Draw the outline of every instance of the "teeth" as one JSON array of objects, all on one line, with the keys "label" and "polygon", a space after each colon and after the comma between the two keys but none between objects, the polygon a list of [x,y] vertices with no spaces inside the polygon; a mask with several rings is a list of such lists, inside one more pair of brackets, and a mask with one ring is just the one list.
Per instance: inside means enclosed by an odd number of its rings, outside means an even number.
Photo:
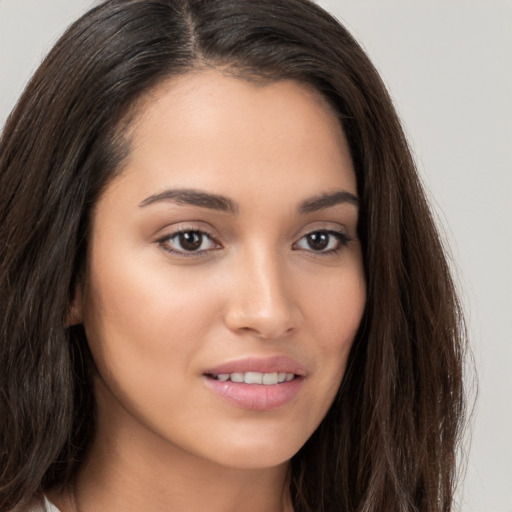
[{"label": "teeth", "polygon": [[223,383],[229,380],[236,383],[257,384],[270,385],[274,385],[279,383],[288,382],[294,379],[295,375],[292,373],[279,373],[275,372],[271,373],[249,372],[243,373],[220,374],[212,376]]},{"label": "teeth", "polygon": [[244,382],[248,384],[262,384],[263,378],[263,374],[256,372],[246,372],[244,375]]},{"label": "teeth", "polygon": [[278,374],[274,372],[275,373],[269,373],[263,374],[262,379],[262,383],[266,385],[274,385],[278,383]]}]

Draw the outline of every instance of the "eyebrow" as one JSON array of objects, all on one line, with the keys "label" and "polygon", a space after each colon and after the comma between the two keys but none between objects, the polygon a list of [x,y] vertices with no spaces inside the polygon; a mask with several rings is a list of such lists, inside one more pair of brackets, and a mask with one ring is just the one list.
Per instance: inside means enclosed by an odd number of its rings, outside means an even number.
[{"label": "eyebrow", "polygon": [[355,195],[347,191],[338,191],[330,193],[325,193],[302,202],[299,206],[298,210],[300,214],[306,214],[311,213],[340,204],[347,203],[354,205],[354,206],[359,207],[360,201]]},{"label": "eyebrow", "polygon": [[167,190],[161,193],[149,196],[140,203],[138,207],[144,207],[162,201],[171,201],[180,204],[190,205],[230,213],[238,213],[238,205],[230,199],[220,195],[189,189],[174,189],[172,190]]},{"label": "eyebrow", "polygon": [[[163,192],[149,196],[140,203],[138,207],[144,207],[155,203],[169,201],[179,204],[190,205],[228,213],[236,214],[239,210],[239,205],[232,200],[224,196],[191,189],[170,189]],[[307,199],[300,203],[298,210],[299,214],[306,214],[311,213],[340,204],[347,203],[359,207],[359,199],[353,194],[347,191],[336,191],[331,193],[326,193]]]}]

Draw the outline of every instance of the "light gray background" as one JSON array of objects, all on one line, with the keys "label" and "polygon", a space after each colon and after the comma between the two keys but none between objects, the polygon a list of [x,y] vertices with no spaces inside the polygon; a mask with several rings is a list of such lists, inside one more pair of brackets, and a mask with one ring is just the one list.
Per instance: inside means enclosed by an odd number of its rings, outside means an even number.
[{"label": "light gray background", "polygon": [[[319,0],[322,4],[346,25],[364,46],[388,85],[406,127],[419,167],[451,249],[467,312],[479,379],[479,396],[473,420],[473,435],[465,484],[459,495],[459,509],[465,512],[512,512],[512,342],[511,338],[512,288],[512,0]],[[69,23],[93,4],[94,0],[0,0],[0,127],[4,122],[29,77],[44,55]]]}]

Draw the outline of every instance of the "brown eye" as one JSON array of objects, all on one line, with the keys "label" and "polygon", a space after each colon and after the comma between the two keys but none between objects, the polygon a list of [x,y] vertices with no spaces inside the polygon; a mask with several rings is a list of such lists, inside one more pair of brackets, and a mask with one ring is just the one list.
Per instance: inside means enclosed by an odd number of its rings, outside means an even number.
[{"label": "brown eye", "polygon": [[324,232],[318,232],[312,233],[306,236],[307,243],[310,248],[315,251],[322,251],[326,249],[329,245],[332,235],[328,233]]},{"label": "brown eye", "polygon": [[194,251],[198,250],[201,246],[203,237],[201,233],[196,231],[189,232],[183,232],[178,235],[178,242],[181,248],[187,251]]},{"label": "brown eye", "polygon": [[219,247],[208,234],[201,231],[193,230],[181,231],[166,237],[160,240],[159,243],[167,252],[182,254],[191,253],[202,253],[219,248]]},{"label": "brown eye", "polygon": [[294,245],[294,249],[297,249],[310,251],[327,254],[336,252],[348,244],[351,240],[348,235],[340,232],[329,230],[323,230],[311,232],[305,235]]}]

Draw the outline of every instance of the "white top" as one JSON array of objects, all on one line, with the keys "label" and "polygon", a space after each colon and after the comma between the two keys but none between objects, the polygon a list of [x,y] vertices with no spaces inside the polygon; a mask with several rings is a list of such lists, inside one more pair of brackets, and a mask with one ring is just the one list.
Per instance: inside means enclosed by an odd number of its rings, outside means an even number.
[{"label": "white top", "polygon": [[60,510],[54,505],[45,497],[44,498],[44,502],[42,503],[37,504],[35,507],[31,508],[29,512],[60,512]]}]

